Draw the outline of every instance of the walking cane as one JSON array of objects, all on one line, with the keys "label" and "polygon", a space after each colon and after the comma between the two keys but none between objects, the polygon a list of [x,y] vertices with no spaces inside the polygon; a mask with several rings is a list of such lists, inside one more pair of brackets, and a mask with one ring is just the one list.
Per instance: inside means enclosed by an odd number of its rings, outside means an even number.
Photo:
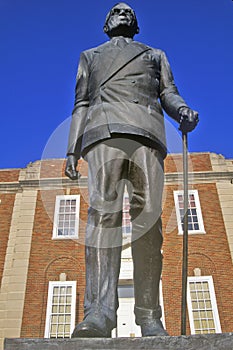
[{"label": "walking cane", "polygon": [[182,275],[182,296],[181,317],[181,335],[186,335],[186,317],[187,295],[187,284],[188,262],[188,156],[187,133],[183,132],[182,133],[183,155],[183,191],[184,205],[183,228],[183,252]]}]

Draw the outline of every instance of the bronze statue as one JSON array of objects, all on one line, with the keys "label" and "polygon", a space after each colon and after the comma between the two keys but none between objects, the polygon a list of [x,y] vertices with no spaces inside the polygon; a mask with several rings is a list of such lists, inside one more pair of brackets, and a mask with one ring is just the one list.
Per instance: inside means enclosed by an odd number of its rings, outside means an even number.
[{"label": "bronze statue", "polygon": [[161,322],[161,308],[159,304],[159,284],[162,266],[161,248],[162,244],[161,204],[163,188],[163,161],[166,156],[166,146],[163,110],[180,124],[180,129],[184,132],[191,132],[198,124],[198,113],[190,109],[178,93],[168,61],[164,52],[133,40],[134,35],[139,32],[136,16],[132,8],[124,3],[118,3],[111,9],[106,18],[104,29],[110,40],[99,46],[81,53],[77,77],[75,104],[72,116],[65,174],[72,179],[78,179],[77,161],[82,156],[88,163],[88,174],[90,203],[86,233],[86,287],[83,322],[77,325],[73,333],[72,337],[110,337],[112,329],[116,327],[116,314],[118,306],[117,288],[120,267],[122,244],[122,204],[124,189],[127,185],[130,201],[130,212],[132,224],[132,254],[134,266],[135,311],[136,323],[141,326],[142,336],[168,335]]}]

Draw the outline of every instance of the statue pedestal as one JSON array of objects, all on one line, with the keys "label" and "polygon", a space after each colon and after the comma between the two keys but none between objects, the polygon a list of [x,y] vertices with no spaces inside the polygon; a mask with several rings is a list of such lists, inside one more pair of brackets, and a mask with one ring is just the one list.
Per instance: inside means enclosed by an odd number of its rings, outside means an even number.
[{"label": "statue pedestal", "polygon": [[128,338],[96,338],[84,339],[80,338],[72,339],[26,339],[22,338],[12,339],[5,339],[4,350],[119,350],[129,350],[131,349],[136,350],[140,349],[155,350],[191,350],[195,349],[202,350],[221,350],[219,349],[229,350],[233,350],[233,333],[224,333],[222,334],[194,335],[190,336],[172,336],[162,337]]}]

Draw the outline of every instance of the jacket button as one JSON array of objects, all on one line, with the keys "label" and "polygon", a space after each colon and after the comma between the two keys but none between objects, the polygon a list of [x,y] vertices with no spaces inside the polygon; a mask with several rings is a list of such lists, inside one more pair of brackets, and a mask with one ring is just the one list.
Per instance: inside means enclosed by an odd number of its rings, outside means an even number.
[{"label": "jacket button", "polygon": [[133,102],[137,104],[138,103],[139,103],[138,99],[133,99]]},{"label": "jacket button", "polygon": [[134,84],[136,83],[136,80],[132,80],[131,83]]}]

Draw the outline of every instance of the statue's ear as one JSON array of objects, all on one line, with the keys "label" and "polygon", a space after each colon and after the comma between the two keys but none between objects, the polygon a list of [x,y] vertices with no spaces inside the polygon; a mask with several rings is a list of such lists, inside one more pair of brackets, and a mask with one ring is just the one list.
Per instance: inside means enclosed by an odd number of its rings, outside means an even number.
[{"label": "statue's ear", "polygon": [[103,29],[104,33],[107,33],[108,29],[107,25],[104,25]]}]

